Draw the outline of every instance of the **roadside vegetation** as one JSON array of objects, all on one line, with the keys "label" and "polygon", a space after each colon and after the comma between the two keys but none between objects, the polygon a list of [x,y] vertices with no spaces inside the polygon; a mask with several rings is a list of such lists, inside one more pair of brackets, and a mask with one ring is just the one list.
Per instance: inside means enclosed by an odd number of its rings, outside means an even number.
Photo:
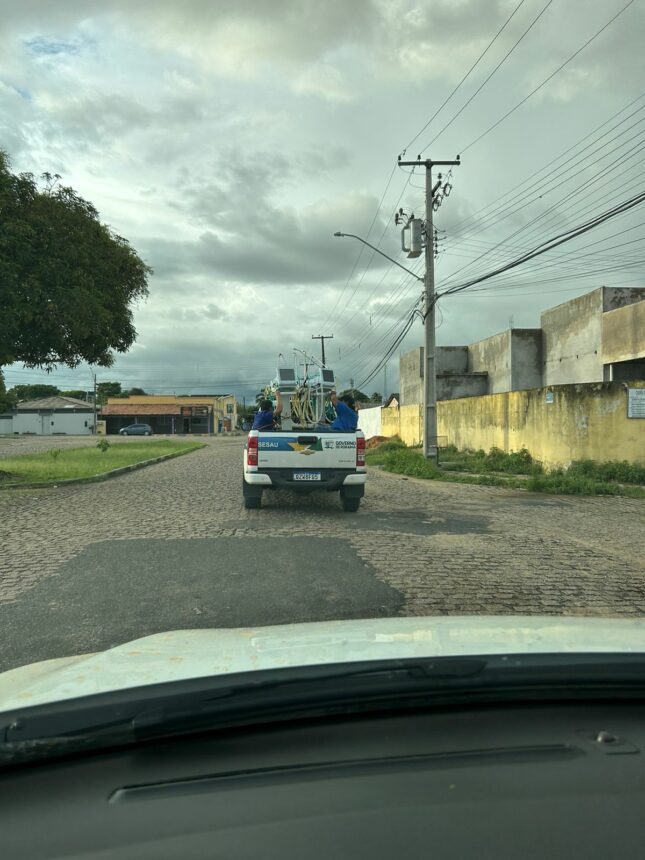
[{"label": "roadside vegetation", "polygon": [[494,448],[489,452],[479,451],[460,451],[452,447],[442,450],[439,467],[424,459],[420,448],[411,448],[395,438],[367,451],[368,465],[381,467],[386,471],[418,478],[463,483],[519,488],[542,493],[586,495],[618,495],[645,498],[645,467],[619,462],[596,463],[591,461],[574,462],[569,468],[547,471],[525,450],[509,454]]},{"label": "roadside vegetation", "polygon": [[181,455],[202,447],[204,443],[169,440],[162,440],[142,443],[130,442],[113,442],[101,437],[95,446],[63,449],[53,448],[46,452],[18,456],[0,460],[0,487],[5,488],[19,486],[24,483],[41,482],[55,483],[62,480],[95,477],[116,469],[166,455]]}]

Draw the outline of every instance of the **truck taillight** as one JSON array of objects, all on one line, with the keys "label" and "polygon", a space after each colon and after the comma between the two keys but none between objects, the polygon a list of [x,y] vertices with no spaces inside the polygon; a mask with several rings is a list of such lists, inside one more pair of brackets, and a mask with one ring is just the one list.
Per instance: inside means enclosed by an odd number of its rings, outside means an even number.
[{"label": "truck taillight", "polygon": [[358,437],[356,445],[356,467],[365,467],[365,454],[366,442],[364,437]]},{"label": "truck taillight", "polygon": [[247,442],[247,466],[258,466],[258,437],[253,437],[249,436]]}]

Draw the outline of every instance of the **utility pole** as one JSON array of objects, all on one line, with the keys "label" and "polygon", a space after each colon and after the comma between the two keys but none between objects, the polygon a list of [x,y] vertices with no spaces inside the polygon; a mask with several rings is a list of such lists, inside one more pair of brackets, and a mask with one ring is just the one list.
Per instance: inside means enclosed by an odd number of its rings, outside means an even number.
[{"label": "utility pole", "polygon": [[323,335],[313,336],[312,334],[312,339],[317,339],[321,341],[322,355],[322,363],[326,368],[325,351],[325,340],[329,339],[333,339],[333,335]]},{"label": "utility pole", "polygon": [[425,261],[426,265],[424,285],[424,400],[423,449],[424,457],[437,463],[437,417],[436,394],[435,329],[435,306],[436,300],[434,278],[434,246],[433,211],[439,208],[442,198],[450,193],[448,189],[441,198],[436,196],[442,185],[441,173],[436,184],[432,184],[432,166],[457,166],[461,163],[459,157],[453,161],[434,161],[430,159],[421,160],[420,155],[416,161],[398,161],[399,166],[424,166],[426,170],[425,201],[426,210],[425,231]]},{"label": "utility pole", "polygon": [[96,373],[93,373],[93,434],[97,436],[97,386]]}]

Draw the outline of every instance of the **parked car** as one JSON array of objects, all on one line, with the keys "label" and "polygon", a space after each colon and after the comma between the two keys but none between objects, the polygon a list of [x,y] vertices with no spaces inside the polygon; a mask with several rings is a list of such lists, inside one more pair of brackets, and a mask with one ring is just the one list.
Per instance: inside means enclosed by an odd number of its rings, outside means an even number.
[{"label": "parked car", "polygon": [[120,435],[142,435],[149,436],[153,434],[152,428],[150,425],[141,423],[136,423],[123,428],[119,432]]}]

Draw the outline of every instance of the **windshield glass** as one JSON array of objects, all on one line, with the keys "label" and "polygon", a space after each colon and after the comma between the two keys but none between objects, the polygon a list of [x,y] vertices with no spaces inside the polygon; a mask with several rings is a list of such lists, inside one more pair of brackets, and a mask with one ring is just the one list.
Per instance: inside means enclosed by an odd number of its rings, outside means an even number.
[{"label": "windshield glass", "polygon": [[[69,691],[140,683],[261,666],[365,658],[358,641],[384,644],[405,636],[437,649],[436,619],[500,617],[485,628],[502,649],[514,616],[640,620],[645,610],[645,242],[643,1],[528,0],[482,3],[281,0],[228,3],[26,1],[3,8],[0,41],[0,672],[57,659]],[[83,673],[79,667],[104,651],[109,674]],[[47,668],[11,682],[26,693]],[[443,649],[459,634],[441,626]],[[330,636],[344,643],[342,652],[324,649]],[[345,628],[316,622],[359,622]]]}]

